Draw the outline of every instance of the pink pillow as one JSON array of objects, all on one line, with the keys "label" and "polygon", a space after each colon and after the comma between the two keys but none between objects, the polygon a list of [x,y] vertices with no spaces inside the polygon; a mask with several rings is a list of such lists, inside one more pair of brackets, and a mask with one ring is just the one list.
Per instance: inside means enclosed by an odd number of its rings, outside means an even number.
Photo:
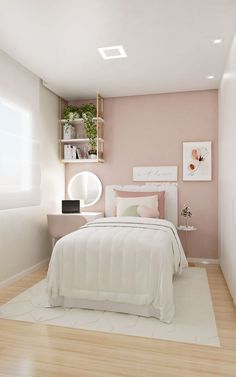
[{"label": "pink pillow", "polygon": [[159,218],[159,213],[158,209],[154,209],[144,205],[140,205],[139,207],[138,205],[137,212],[140,217],[155,218]]},{"label": "pink pillow", "polygon": [[137,197],[150,196],[157,195],[158,199],[158,203],[159,217],[160,219],[164,219],[165,217],[165,191],[155,192],[135,192],[118,190],[114,189],[115,192],[117,197]]}]

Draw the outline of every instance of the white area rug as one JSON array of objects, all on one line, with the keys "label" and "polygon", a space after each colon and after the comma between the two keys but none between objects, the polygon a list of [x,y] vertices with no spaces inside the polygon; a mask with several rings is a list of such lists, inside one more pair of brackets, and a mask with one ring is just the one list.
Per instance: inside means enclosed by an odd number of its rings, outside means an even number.
[{"label": "white area rug", "polygon": [[48,308],[46,289],[46,280],[43,280],[0,307],[0,318],[33,322],[82,329],[115,333],[127,335],[146,337],[183,342],[213,346],[219,347],[221,342],[219,342],[206,271],[202,268],[188,268],[182,275],[175,278],[174,283],[176,312],[174,320],[171,324],[165,324],[154,318],[146,318],[132,315],[81,309]]}]

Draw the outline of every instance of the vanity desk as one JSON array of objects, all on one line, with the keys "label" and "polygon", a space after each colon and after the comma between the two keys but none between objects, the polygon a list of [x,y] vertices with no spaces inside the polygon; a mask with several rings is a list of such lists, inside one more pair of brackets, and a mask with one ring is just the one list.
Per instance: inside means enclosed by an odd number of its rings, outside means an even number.
[{"label": "vanity desk", "polygon": [[98,177],[94,174],[88,171],[84,171],[74,175],[68,183],[67,190],[67,197],[71,200],[80,200],[80,206],[83,210],[79,213],[61,213],[49,214],[47,215],[48,231],[53,239],[53,246],[57,240],[64,236],[77,230],[88,222],[96,219],[104,217],[104,212],[98,212],[86,211],[87,208],[92,206],[97,203],[100,199],[102,192],[102,186],[101,182]]},{"label": "vanity desk", "polygon": [[48,231],[51,236],[53,240],[53,246],[57,240],[64,236],[77,230],[88,222],[96,219],[104,217],[103,212],[82,212],[75,214],[76,213],[66,214],[58,213],[52,214],[48,214],[47,217]]}]

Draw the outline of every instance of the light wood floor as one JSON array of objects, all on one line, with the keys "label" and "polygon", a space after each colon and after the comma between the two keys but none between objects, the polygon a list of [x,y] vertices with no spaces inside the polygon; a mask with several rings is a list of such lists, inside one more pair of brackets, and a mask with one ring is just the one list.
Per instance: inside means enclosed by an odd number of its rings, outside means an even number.
[{"label": "light wood floor", "polygon": [[[202,346],[143,338],[51,326],[8,320],[0,320],[0,376],[55,377],[68,377],[73,376],[80,377],[112,377],[116,376],[131,377],[213,377],[236,377],[236,312],[221,272],[218,266],[208,266],[207,271],[221,344],[221,348]],[[43,278],[46,272],[46,267],[8,287],[0,290],[0,304],[6,302]]]}]

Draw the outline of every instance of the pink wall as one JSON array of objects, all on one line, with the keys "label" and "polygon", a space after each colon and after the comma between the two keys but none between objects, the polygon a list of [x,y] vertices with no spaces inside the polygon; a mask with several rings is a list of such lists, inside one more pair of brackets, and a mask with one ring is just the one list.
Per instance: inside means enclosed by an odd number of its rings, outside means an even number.
[{"label": "pink wall", "polygon": [[[217,258],[218,254],[217,235],[217,137],[218,117],[217,90],[201,91],[116,98],[109,98],[105,100],[105,124],[104,128],[105,148],[105,164],[66,164],[66,183],[76,173],[83,170],[89,170],[95,173],[101,180],[104,187],[110,184],[132,184],[132,166],[177,165],[179,170],[178,180],[179,192],[179,208],[186,202],[189,202],[193,213],[192,222],[199,230],[188,235],[188,250],[191,257]],[[213,141],[213,180],[209,182],[182,182],[182,141]],[[99,203],[90,210],[104,210],[104,195]]]}]

